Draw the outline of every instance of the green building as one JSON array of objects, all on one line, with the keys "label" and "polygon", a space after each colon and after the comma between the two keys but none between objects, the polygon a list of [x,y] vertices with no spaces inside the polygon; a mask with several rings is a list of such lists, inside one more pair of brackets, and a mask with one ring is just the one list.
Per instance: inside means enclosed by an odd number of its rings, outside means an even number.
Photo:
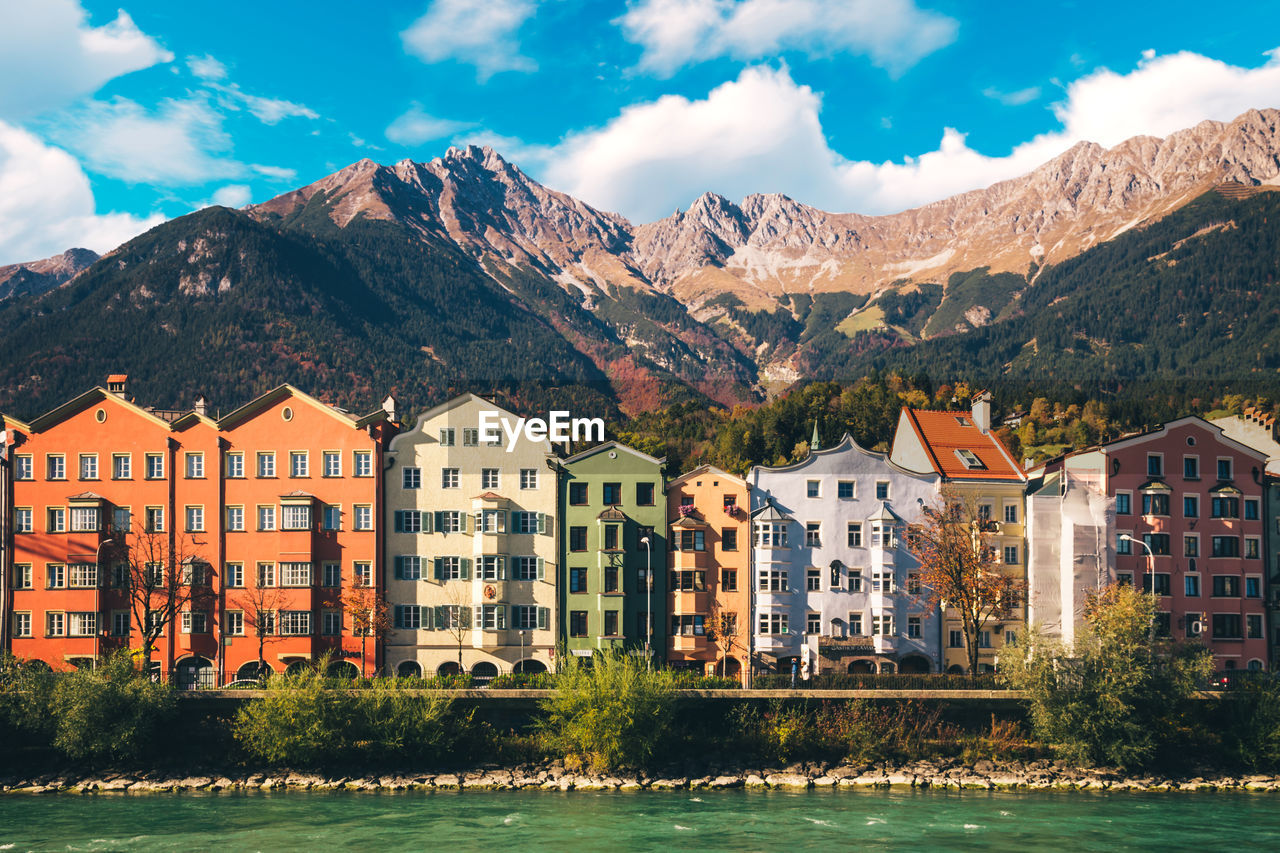
[{"label": "green building", "polygon": [[586,657],[598,649],[624,648],[642,651],[648,646],[655,657],[661,658],[666,647],[666,540],[665,459],[657,459],[612,441],[561,461],[559,595],[561,640],[568,654]]}]

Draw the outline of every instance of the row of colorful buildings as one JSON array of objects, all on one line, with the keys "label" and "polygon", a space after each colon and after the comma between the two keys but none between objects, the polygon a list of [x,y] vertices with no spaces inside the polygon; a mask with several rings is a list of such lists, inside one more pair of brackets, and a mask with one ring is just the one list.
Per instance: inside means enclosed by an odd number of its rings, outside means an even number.
[{"label": "row of colorful buildings", "polygon": [[482,681],[502,673],[554,670],[557,655],[584,656],[609,647],[650,654],[670,666],[748,679],[751,672],[959,672],[969,667],[968,641],[954,612],[930,598],[908,532],[945,493],[964,501],[998,568],[1027,590],[988,621],[977,638],[979,669],[991,669],[1028,618],[1069,641],[1079,630],[1087,592],[1119,579],[1159,594],[1158,632],[1208,644],[1220,669],[1264,669],[1273,658],[1269,600],[1280,529],[1279,447],[1272,422],[1256,415],[1213,423],[1190,417],[1025,471],[995,435],[986,394],[964,411],[903,410],[889,453],[864,450],[847,436],[832,448],[817,446],[793,466],[754,466],[745,479],[705,465],[677,476],[660,459],[611,441],[569,454],[495,404],[468,393],[402,422],[391,397],[370,414],[354,415],[285,385],[217,418],[202,399],[189,413],[145,408],[129,399],[124,375],[27,423],[5,417],[0,468],[1,575],[0,629],[5,651],[58,668],[80,666],[153,635],[153,666],[184,685],[207,686],[305,664],[327,654],[345,671],[420,676],[467,671]]}]

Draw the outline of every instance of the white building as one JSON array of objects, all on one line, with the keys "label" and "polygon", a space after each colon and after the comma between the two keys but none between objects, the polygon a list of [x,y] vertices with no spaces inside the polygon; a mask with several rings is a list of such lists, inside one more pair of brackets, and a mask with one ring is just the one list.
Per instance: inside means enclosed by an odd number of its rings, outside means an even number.
[{"label": "white building", "polygon": [[906,526],[920,519],[922,505],[937,502],[939,476],[913,473],[891,462],[886,455],[862,449],[847,434],[834,448],[812,451],[804,461],[784,467],[754,467],[750,473],[755,577],[754,646],[758,662],[788,673],[794,660],[809,659],[816,672],[938,672],[942,661],[939,622],[918,583],[918,563],[906,548]]}]

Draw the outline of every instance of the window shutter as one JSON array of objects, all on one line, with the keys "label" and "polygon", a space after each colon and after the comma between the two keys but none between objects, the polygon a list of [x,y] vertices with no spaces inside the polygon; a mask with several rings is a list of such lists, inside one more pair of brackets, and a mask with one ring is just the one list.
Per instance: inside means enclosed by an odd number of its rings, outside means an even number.
[{"label": "window shutter", "polygon": [[396,605],[394,611],[394,627],[399,629],[404,627],[404,622],[403,615],[404,617],[403,606],[399,605]]},{"label": "window shutter", "polygon": [[505,606],[498,606],[497,611],[497,628],[506,630],[507,625],[507,614],[508,608]]},{"label": "window shutter", "polygon": [[[405,576],[404,566],[405,558],[406,557],[398,555],[395,557],[394,574],[395,579],[399,580],[403,580]],[[399,611],[397,608],[397,614]]]},{"label": "window shutter", "polygon": [[462,557],[460,560],[460,572],[462,580],[471,580],[471,566],[472,562],[471,558]]},{"label": "window shutter", "polygon": [[400,533],[404,532],[404,515],[403,511],[397,510],[394,514],[394,532]]},{"label": "window shutter", "polygon": [[433,627],[437,629],[443,629],[447,623],[447,618],[444,606],[438,606],[431,608],[434,612],[434,620]]},{"label": "window shutter", "polygon": [[433,575],[436,580],[444,580],[444,562],[442,558],[436,557],[438,558],[431,558],[431,562],[433,567]]},{"label": "window shutter", "polygon": [[497,572],[499,580],[507,580],[507,559],[504,555],[497,558]]},{"label": "window shutter", "polygon": [[426,533],[430,533],[434,532],[433,523],[434,513],[423,511],[425,512],[420,512],[421,520],[421,532]]},{"label": "window shutter", "polygon": [[465,511],[459,511],[459,531],[463,533],[471,532],[469,529],[471,514],[464,510]]},{"label": "window shutter", "polygon": [[505,511],[499,511],[497,516],[498,528],[498,532],[505,533],[507,528],[507,521],[508,513]]},{"label": "window shutter", "polygon": [[546,513],[537,513],[537,532],[540,534],[545,534],[548,530],[550,518]]},{"label": "window shutter", "polygon": [[540,581],[545,580],[545,560],[541,557],[536,557],[536,578]]},{"label": "window shutter", "polygon": [[539,630],[546,630],[548,626],[549,616],[549,608],[545,607],[537,607],[537,626]]},{"label": "window shutter", "polygon": [[443,514],[441,511],[437,511],[432,514],[434,521],[434,528],[437,530],[443,530],[444,526],[442,518]]},{"label": "window shutter", "polygon": [[431,630],[433,627],[432,621],[434,613],[434,608],[427,606],[420,606],[420,630]]}]

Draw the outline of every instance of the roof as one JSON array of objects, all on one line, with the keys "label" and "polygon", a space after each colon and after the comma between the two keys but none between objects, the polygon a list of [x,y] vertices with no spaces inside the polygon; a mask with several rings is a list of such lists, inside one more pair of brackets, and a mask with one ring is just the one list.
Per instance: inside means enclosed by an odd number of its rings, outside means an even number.
[{"label": "roof", "polygon": [[895,462],[888,453],[883,453],[867,449],[858,444],[849,433],[845,432],[838,443],[830,447],[809,451],[805,457],[796,462],[778,466],[754,465],[750,471],[753,476],[766,472],[798,471],[807,467],[820,457],[833,456],[853,450],[863,455],[882,462],[900,474],[923,480],[930,480],[935,475],[910,470]]},{"label": "roof", "polygon": [[727,472],[715,466],[705,464],[669,481],[669,487],[674,487],[697,476],[713,476],[730,481],[737,485],[750,489],[750,485],[742,478]]},{"label": "roof", "polygon": [[791,521],[790,517],[785,515],[778,510],[772,500],[768,500],[765,506],[757,510],[752,517],[755,521],[764,522],[780,522]]},{"label": "roof", "polygon": [[610,506],[604,510],[597,516],[598,520],[609,521],[626,521],[626,516],[617,506]]},{"label": "roof", "polygon": [[127,382],[128,376],[127,374],[112,374],[107,377],[108,384],[122,383]]},{"label": "roof", "polygon": [[688,515],[677,518],[679,519],[668,523],[672,528],[687,529],[696,529],[705,528],[708,526],[706,522],[691,515]]},{"label": "roof", "polygon": [[899,522],[904,520],[893,511],[885,501],[881,501],[876,511],[867,519],[871,521],[878,521]]},{"label": "roof", "polygon": [[666,464],[666,457],[656,458],[636,449],[613,440],[580,452],[562,460],[562,464],[569,465],[604,451],[609,450],[616,450],[625,452],[657,465],[662,466]]},{"label": "roof", "polygon": [[502,501],[507,499],[492,491],[487,491],[476,496],[473,500],[491,501]]},{"label": "roof", "polygon": [[[945,477],[960,480],[1026,480],[1026,474],[991,429],[984,433],[974,424],[972,413],[968,411],[952,411],[918,410],[906,407],[903,412],[929,456],[934,470]],[[979,461],[979,466],[966,465],[957,451],[969,451]]]}]

